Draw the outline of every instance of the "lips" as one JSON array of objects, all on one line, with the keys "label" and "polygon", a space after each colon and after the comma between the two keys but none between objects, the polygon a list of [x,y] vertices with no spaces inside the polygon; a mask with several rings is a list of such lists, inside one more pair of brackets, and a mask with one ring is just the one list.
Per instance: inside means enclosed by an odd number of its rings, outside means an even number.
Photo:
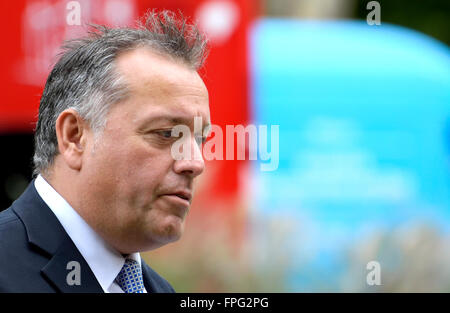
[{"label": "lips", "polygon": [[164,196],[178,203],[187,205],[189,206],[191,202],[192,196],[191,192],[182,190],[179,191],[169,192],[163,194],[162,196]]},{"label": "lips", "polygon": [[191,202],[192,196],[190,192],[186,191],[177,191],[172,194],[170,194],[178,197],[184,200],[188,200],[186,201]]}]

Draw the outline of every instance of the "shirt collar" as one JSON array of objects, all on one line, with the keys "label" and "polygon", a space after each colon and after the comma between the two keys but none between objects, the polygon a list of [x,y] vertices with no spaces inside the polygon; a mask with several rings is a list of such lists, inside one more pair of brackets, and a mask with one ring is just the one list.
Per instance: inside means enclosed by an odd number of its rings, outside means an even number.
[{"label": "shirt collar", "polygon": [[[114,281],[125,263],[125,258],[94,231],[84,220],[56,190],[39,174],[34,183],[37,191],[43,200],[53,212],[91,269],[105,293]],[[136,261],[141,265],[141,258],[138,252],[125,256]]]}]

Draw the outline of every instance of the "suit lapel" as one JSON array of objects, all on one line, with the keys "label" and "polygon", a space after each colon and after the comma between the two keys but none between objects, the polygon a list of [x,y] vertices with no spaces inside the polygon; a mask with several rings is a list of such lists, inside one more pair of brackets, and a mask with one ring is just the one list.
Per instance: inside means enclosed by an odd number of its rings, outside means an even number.
[{"label": "suit lapel", "polygon": [[89,266],[69,237],[68,236],[47,264],[41,271],[45,277],[53,283],[57,287],[59,291],[67,293],[100,293],[104,291],[101,288]]},{"label": "suit lapel", "polygon": [[150,267],[146,264],[144,260],[142,260],[142,268],[144,283],[144,285],[148,293],[172,293],[176,291],[171,287],[169,283],[162,278]]},{"label": "suit lapel", "polygon": [[148,265],[142,260],[141,266],[142,270],[142,276],[144,280],[145,291],[146,289],[148,293],[158,292],[157,287],[156,289],[155,283],[152,276],[151,275],[151,271]]},{"label": "suit lapel", "polygon": [[[29,243],[39,248],[38,252],[46,255],[50,260],[41,270],[43,276],[48,280],[61,292],[103,292],[92,271],[56,217],[39,195],[35,189],[33,180],[19,199],[13,203],[12,208],[22,221],[25,226]],[[80,277],[80,284],[72,284],[72,279],[66,280],[72,271],[77,269],[79,263]],[[73,261],[78,263],[69,263]]]},{"label": "suit lapel", "polygon": [[153,280],[151,276],[150,271],[148,268],[148,265],[142,259],[141,265],[143,277],[144,284],[145,288],[148,293],[151,293],[155,292],[155,286],[154,288]]}]

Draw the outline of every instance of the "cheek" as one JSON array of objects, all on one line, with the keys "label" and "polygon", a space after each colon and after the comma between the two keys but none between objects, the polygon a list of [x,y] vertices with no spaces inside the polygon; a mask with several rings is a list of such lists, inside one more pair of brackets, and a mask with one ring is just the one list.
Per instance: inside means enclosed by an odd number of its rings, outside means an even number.
[{"label": "cheek", "polygon": [[117,161],[115,162],[119,168],[118,170],[125,180],[140,179],[135,183],[142,183],[149,184],[153,182],[155,183],[161,181],[170,169],[170,160],[164,156],[164,154],[143,149],[130,149],[117,157]]},{"label": "cheek", "polygon": [[87,163],[87,172],[92,176],[90,180],[93,184],[98,184],[95,188],[100,188],[111,193],[108,197],[114,198],[114,201],[126,206],[131,206],[135,207],[146,206],[152,201],[159,190],[164,187],[165,181],[173,165],[173,160],[170,154],[170,149],[160,149],[151,146],[140,138],[135,136],[122,136],[118,131],[115,137],[110,134],[96,147],[94,147]]},{"label": "cheek", "polygon": [[159,187],[164,185],[165,178],[170,170],[171,166],[170,158],[168,158],[160,151],[152,151],[139,146],[123,146],[118,149],[107,153],[105,160],[101,166],[109,173],[110,179],[118,193],[125,197],[130,197],[129,201],[138,200],[148,202],[156,193]]}]

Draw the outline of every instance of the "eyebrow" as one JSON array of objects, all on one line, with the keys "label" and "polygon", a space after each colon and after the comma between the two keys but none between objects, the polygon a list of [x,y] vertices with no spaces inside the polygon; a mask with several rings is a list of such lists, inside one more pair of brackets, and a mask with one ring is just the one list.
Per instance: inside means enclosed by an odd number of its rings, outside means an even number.
[{"label": "eyebrow", "polygon": [[[154,116],[147,119],[143,121],[143,125],[148,125],[152,123],[164,121],[168,122],[173,125],[177,125],[181,124],[188,125],[193,124],[194,120],[192,119],[192,123],[190,117],[188,118],[180,116],[174,117],[170,117],[166,115],[160,115],[158,116]],[[202,120],[202,123],[203,129],[212,127],[209,121],[205,123]]]}]

